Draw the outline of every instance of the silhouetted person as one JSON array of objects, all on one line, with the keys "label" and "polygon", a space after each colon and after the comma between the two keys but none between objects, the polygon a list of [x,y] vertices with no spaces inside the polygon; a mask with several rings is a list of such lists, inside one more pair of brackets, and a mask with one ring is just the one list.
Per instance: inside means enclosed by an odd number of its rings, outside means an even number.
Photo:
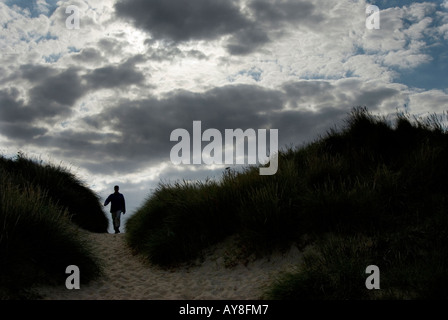
[{"label": "silhouetted person", "polygon": [[120,233],[119,226],[120,228],[120,223],[121,213],[126,214],[125,201],[123,194],[119,193],[119,186],[115,186],[114,188],[115,192],[114,193],[109,195],[104,204],[104,206],[107,206],[110,201],[111,205],[110,212],[112,215],[113,226],[116,234]]}]

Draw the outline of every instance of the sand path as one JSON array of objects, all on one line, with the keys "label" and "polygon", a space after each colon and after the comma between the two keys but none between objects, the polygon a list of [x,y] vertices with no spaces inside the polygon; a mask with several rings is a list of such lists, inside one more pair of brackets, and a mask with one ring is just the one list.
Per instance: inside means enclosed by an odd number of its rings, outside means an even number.
[{"label": "sand path", "polygon": [[278,253],[269,257],[230,267],[226,267],[225,253],[226,247],[224,243],[216,247],[206,258],[203,262],[168,270],[151,265],[146,262],[138,255],[133,255],[130,248],[125,244],[125,234],[102,234],[86,233],[85,236],[89,239],[98,258],[102,260],[105,266],[105,274],[99,280],[93,281],[88,284],[82,284],[80,289],[69,290],[65,287],[65,283],[57,287],[44,286],[37,289],[45,300],[193,300],[252,300],[261,299],[265,287],[269,284],[282,272],[291,270],[296,267],[302,255],[297,248],[292,248],[288,253]]}]

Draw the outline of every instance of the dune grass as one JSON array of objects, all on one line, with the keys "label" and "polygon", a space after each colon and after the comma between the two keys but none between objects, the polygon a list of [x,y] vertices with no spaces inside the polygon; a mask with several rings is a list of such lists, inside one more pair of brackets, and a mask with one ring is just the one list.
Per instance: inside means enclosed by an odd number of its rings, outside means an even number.
[{"label": "dune grass", "polygon": [[20,185],[29,184],[40,187],[45,190],[48,196],[56,201],[62,206],[68,209],[72,221],[83,229],[94,232],[102,233],[107,232],[109,222],[105,214],[101,205],[99,196],[84,184],[77,176],[61,165],[55,165],[51,163],[46,163],[28,158],[20,152],[15,159],[7,159],[0,156],[0,167],[10,173],[14,182]]},{"label": "dune grass", "polygon": [[[74,220],[72,212],[81,207],[75,202],[86,200],[88,196],[94,194],[79,183],[75,176],[60,168],[49,165],[44,166],[34,161],[27,159],[21,155],[15,160],[0,158],[0,299],[31,299],[38,298],[37,293],[33,291],[33,286],[42,284],[59,285],[63,284],[68,276],[65,272],[67,266],[72,265],[78,266],[82,272],[81,282],[85,283],[101,275],[102,269],[101,265],[93,254],[90,245],[82,236],[78,225],[81,220]],[[101,231],[104,227],[100,220],[94,219],[94,223],[100,221],[100,225],[89,224],[91,230]],[[76,197],[69,201],[68,194]],[[95,201],[90,200],[91,205]]]},{"label": "dune grass", "polygon": [[[329,130],[327,134],[307,145],[280,152],[278,173],[272,176],[259,176],[257,168],[249,167],[242,172],[226,171],[219,181],[163,184],[127,222],[127,240],[130,246],[148,257],[153,263],[167,266],[199,257],[202,250],[232,234],[238,234],[244,246],[252,253],[263,254],[295,244],[301,246],[312,244],[313,249],[306,253],[303,264],[299,265],[296,273],[285,275],[273,284],[266,293],[267,299],[428,299],[448,297],[448,254],[446,250],[448,243],[448,171],[446,164],[448,157],[448,136],[441,120],[435,116],[420,119],[399,113],[393,121],[370,114],[366,108],[354,108],[342,128]],[[381,270],[381,290],[367,290],[365,286],[365,268],[373,263]]]}]

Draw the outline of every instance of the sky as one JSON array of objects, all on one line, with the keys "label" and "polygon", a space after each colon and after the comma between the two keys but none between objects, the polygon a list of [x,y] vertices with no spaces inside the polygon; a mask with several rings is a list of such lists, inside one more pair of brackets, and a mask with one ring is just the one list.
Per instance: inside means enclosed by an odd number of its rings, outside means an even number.
[{"label": "sky", "polygon": [[[354,107],[365,106],[374,114],[392,116],[402,111],[419,116],[444,113],[448,108],[448,0],[430,1],[296,0],[70,0],[0,0],[0,155],[13,158],[19,151],[31,158],[62,165],[74,173],[104,200],[118,184],[127,201],[127,217],[133,214],[160,184],[183,180],[190,181],[220,178],[225,167],[239,168],[236,164],[173,164],[169,154],[177,142],[169,138],[174,129],[184,128],[193,135],[193,121],[201,121],[202,129],[216,129],[224,135],[226,129],[278,129],[278,149],[305,145],[325,134],[329,129],[340,125]],[[379,10],[379,29],[365,23],[374,16],[366,8],[374,4]]]}]

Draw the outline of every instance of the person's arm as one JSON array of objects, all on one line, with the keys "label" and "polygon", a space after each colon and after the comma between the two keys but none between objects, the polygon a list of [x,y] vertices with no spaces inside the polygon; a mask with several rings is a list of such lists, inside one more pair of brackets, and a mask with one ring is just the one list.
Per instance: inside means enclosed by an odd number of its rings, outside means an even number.
[{"label": "person's arm", "polygon": [[123,214],[127,213],[126,212],[125,199],[123,195],[122,194],[123,206]]},{"label": "person's arm", "polygon": [[104,201],[104,206],[107,206],[109,204],[111,196],[109,195],[105,202]]}]

